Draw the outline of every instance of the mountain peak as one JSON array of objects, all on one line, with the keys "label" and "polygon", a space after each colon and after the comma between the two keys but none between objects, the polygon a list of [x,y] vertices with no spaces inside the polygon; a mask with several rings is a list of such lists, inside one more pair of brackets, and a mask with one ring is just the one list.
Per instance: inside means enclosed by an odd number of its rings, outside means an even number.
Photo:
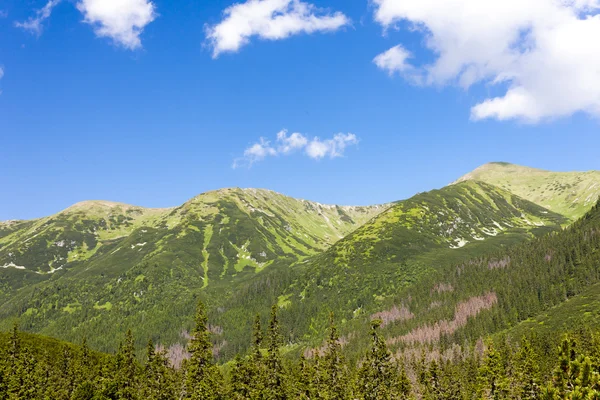
[{"label": "mountain peak", "polygon": [[600,194],[600,171],[576,172],[555,172],[502,162],[492,162],[481,166],[463,176],[452,184],[468,181],[481,181],[501,188],[544,207],[573,219],[577,219],[586,213],[596,202]]},{"label": "mountain peak", "polygon": [[480,166],[474,170],[457,179],[453,184],[469,180],[479,180],[486,181],[486,179],[482,179],[482,177],[486,177],[493,176],[498,178],[516,174],[530,174],[549,173],[549,171],[505,162],[491,162]]}]

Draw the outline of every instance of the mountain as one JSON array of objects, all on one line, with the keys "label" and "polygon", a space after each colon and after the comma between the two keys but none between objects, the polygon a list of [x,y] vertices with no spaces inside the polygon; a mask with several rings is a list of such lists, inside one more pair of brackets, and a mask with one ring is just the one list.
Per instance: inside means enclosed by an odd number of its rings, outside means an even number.
[{"label": "mountain", "polygon": [[298,266],[304,272],[280,298],[288,314],[308,316],[289,321],[294,332],[326,331],[329,311],[333,311],[338,318],[351,326],[362,326],[369,315],[391,308],[398,294],[411,287],[421,287],[421,281],[447,267],[451,268],[472,258],[498,251],[536,236],[559,230],[567,219],[499,188],[480,182],[469,181],[430,192],[419,194],[410,199],[399,202],[335,244],[330,249]]},{"label": "mountain", "polygon": [[[78,342],[85,336],[95,350],[112,351],[126,330],[132,327],[140,345],[149,338],[167,346],[185,344],[198,298],[207,304],[217,357],[224,362],[247,349],[254,315],[259,314],[265,322],[271,305],[278,304],[287,352],[299,352],[306,347],[318,347],[326,333],[330,311],[334,314],[347,341],[347,352],[362,350],[365,338],[358,334],[373,315],[386,319],[385,333],[391,339],[407,335],[424,324],[440,321],[463,328],[465,321],[452,319],[457,309],[476,307],[467,320],[492,332],[531,316],[526,311],[511,312],[515,306],[507,299],[513,286],[530,295],[532,275],[501,275],[514,269],[504,255],[533,239],[551,237],[572,223],[573,214],[564,215],[527,199],[509,189],[478,179],[468,178],[444,188],[385,205],[366,207],[331,206],[292,198],[263,189],[225,189],[202,194],[180,206],[167,209],[152,209],[100,201],[80,203],[52,216],[31,221],[12,221],[0,225],[0,329],[6,329],[18,317],[24,330]],[[496,303],[504,307],[494,323],[476,316],[494,312]],[[571,187],[579,187],[579,177],[572,177]],[[526,269],[530,260],[523,259],[519,266]],[[464,335],[458,327],[449,335]],[[473,339],[478,328],[463,337]],[[552,305],[559,303],[560,296],[552,298]],[[472,273],[462,273],[471,265]],[[544,310],[539,304],[531,310]]]},{"label": "mountain", "polygon": [[482,181],[497,186],[548,209],[568,217],[573,221],[585,214],[597,201],[600,196],[600,171],[576,172],[553,172],[501,162],[494,162],[482,166],[458,179],[455,183],[471,180]]},{"label": "mountain", "polygon": [[[151,258],[167,247],[177,261],[203,268],[208,276],[211,259],[219,259],[219,271],[210,271],[212,275],[219,275],[224,265],[232,261],[231,268],[240,273],[247,266],[258,270],[280,257],[310,255],[325,249],[364,222],[384,210],[387,206],[357,207],[331,206],[303,200],[294,199],[266,190],[244,189],[225,189],[203,194],[176,208],[162,209],[151,209],[104,201],[88,201],[77,204],[53,216],[32,221],[13,221],[0,224],[0,266],[5,269],[18,269],[42,275],[52,274],[63,269],[73,269],[83,262],[91,264],[101,258],[105,267],[103,273],[111,273],[111,268],[118,268],[119,260],[126,258],[131,261]],[[188,248],[179,254],[176,249],[183,246]],[[194,254],[183,254],[192,248]]]},{"label": "mountain", "polygon": [[[495,336],[519,342],[524,335],[544,338],[547,348],[555,348],[563,333],[589,327],[595,330],[599,328],[600,242],[600,202],[587,213],[567,228],[530,240],[482,252],[461,260],[455,259],[446,263],[440,262],[437,269],[406,286],[397,288],[379,306],[376,312],[369,310],[371,318],[383,318],[383,331],[388,345],[399,358],[418,356],[423,350],[431,357],[452,357],[460,346],[468,347],[479,339]],[[367,342],[365,335],[360,336],[360,324],[346,326],[342,333],[348,338],[347,351],[359,355]]]},{"label": "mountain", "polygon": [[[167,332],[155,339],[173,343],[180,339],[180,332],[193,314],[195,298],[204,289],[204,295],[218,301],[244,281],[271,267],[282,265],[285,269],[297,261],[320,252],[363,223],[386,209],[386,205],[365,207],[333,206],[291,198],[266,190],[244,189],[224,189],[199,195],[179,207],[167,209],[148,209],[116,203],[96,201],[79,203],[55,215],[37,220],[6,223],[0,242],[0,324],[8,328],[12,316],[20,316],[23,328],[76,341],[89,333],[91,344],[105,351],[114,347],[114,330],[120,331],[129,322],[147,331]],[[159,304],[161,310],[154,310],[149,322],[144,316]],[[141,320],[128,320],[127,316]]]}]

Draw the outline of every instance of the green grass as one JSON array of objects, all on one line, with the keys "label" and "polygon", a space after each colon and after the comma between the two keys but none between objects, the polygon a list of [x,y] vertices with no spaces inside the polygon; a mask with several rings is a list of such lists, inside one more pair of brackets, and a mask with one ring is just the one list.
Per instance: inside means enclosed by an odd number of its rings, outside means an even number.
[{"label": "green grass", "polygon": [[555,172],[542,170],[505,163],[491,163],[482,166],[461,178],[458,182],[466,180],[479,180],[500,187],[550,210],[575,220],[584,215],[598,200],[600,193],[600,171],[576,172]]}]

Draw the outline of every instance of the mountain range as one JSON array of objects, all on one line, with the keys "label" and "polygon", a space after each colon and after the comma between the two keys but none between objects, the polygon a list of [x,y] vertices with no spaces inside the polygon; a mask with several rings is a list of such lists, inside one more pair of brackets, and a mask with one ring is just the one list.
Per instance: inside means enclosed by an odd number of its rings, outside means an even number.
[{"label": "mountain range", "polygon": [[[131,327],[137,337],[175,348],[185,343],[198,297],[207,303],[217,357],[224,362],[246,350],[255,313],[266,320],[271,304],[278,304],[288,352],[298,352],[317,349],[325,336],[331,311],[338,320],[349,356],[366,341],[357,328],[373,317],[383,318],[387,339],[395,346],[408,342],[477,339],[477,335],[515,327],[584,291],[585,284],[563,282],[564,297],[539,286],[536,300],[525,285],[518,295],[513,290],[536,278],[527,270],[521,270],[527,252],[534,254],[539,240],[546,245],[558,235],[575,235],[578,222],[593,209],[600,195],[600,172],[552,172],[504,163],[490,163],[476,169],[444,188],[416,195],[409,199],[371,206],[338,206],[291,198],[265,189],[224,189],[199,195],[180,206],[166,209],[152,209],[105,201],[84,201],[52,216],[28,221],[0,222],[0,328],[6,329],[18,318],[22,329],[76,342],[84,336],[95,350],[112,351],[118,346],[116,339]],[[545,276],[536,282],[551,282]]]}]

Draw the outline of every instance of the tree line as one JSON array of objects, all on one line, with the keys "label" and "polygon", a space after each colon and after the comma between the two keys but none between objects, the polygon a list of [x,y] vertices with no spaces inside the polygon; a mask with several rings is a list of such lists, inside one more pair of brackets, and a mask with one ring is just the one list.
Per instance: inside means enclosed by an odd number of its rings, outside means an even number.
[{"label": "tree line", "polygon": [[490,340],[478,351],[476,347],[454,359],[428,358],[424,351],[419,357],[397,359],[393,357],[379,331],[381,320],[370,321],[371,345],[359,361],[353,364],[344,358],[340,338],[332,316],[326,345],[310,359],[302,355],[296,361],[284,356],[277,307],[273,307],[269,324],[264,333],[259,318],[255,320],[250,351],[244,356],[239,355],[230,363],[221,366],[215,362],[205,306],[200,301],[195,318],[195,327],[188,345],[189,357],[178,370],[173,368],[163,351],[159,351],[150,340],[144,362],[136,360],[133,336],[129,330],[115,355],[108,355],[91,351],[84,340],[80,347],[67,344],[48,346],[45,338],[27,335],[19,331],[16,325],[0,344],[0,399],[113,400],[166,400],[319,399],[335,400],[366,399],[592,399],[600,398],[600,334],[589,331],[565,338],[554,354],[554,364],[551,372],[544,372],[540,365],[541,343],[524,338],[517,346],[504,339]]}]

